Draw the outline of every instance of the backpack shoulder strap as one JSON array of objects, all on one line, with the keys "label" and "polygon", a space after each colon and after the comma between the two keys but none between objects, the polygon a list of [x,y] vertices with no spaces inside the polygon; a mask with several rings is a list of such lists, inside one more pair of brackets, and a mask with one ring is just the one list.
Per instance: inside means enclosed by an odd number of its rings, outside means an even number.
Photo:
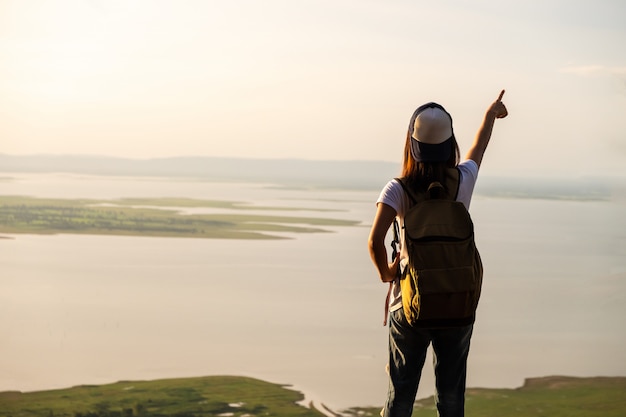
[{"label": "backpack shoulder strap", "polygon": [[417,204],[418,201],[421,200],[418,195],[414,192],[408,184],[406,178],[404,177],[400,177],[402,178],[394,178],[402,187],[404,191],[411,201],[413,205]]}]

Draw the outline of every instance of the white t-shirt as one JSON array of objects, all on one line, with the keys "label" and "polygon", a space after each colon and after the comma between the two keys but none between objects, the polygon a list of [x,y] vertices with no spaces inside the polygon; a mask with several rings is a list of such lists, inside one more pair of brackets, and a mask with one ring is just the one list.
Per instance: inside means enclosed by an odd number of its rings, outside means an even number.
[{"label": "white t-shirt", "polygon": [[[386,185],[381,192],[376,204],[383,203],[393,208],[397,214],[397,219],[401,230],[403,230],[405,212],[410,206],[410,201],[400,183],[395,180],[391,180]],[[470,205],[472,195],[477,178],[478,172],[478,166],[474,160],[466,160],[458,165],[460,173],[460,182],[457,200],[463,203],[468,210]],[[401,292],[398,279],[393,282],[389,304],[389,311],[393,311],[402,307]],[[401,269],[406,265],[408,256],[405,248],[403,232],[401,234]]]}]

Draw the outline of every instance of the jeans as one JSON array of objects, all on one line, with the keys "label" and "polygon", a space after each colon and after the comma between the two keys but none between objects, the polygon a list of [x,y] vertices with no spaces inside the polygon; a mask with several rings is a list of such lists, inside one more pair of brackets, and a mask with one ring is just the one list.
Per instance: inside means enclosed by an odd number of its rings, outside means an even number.
[{"label": "jeans", "polygon": [[403,309],[401,308],[390,313],[389,334],[389,370],[390,382],[387,402],[382,412],[383,417],[407,417],[411,416],[416,395],[428,347],[432,342],[436,388],[435,400],[439,417],[464,417],[466,370],[473,324],[464,327],[448,328],[417,328],[410,325],[406,320]]}]

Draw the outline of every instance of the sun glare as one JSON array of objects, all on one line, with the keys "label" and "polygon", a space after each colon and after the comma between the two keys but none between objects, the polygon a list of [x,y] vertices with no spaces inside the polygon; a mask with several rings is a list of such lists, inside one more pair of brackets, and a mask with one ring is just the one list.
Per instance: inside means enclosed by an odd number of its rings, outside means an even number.
[{"label": "sun glare", "polygon": [[[115,87],[115,78],[124,72],[128,65],[126,61],[130,55],[128,40],[133,37],[129,25],[124,23],[124,13],[129,12],[125,8],[120,15],[120,7],[112,8],[113,2],[107,8],[99,7],[108,3],[86,2],[64,3],[64,7],[54,7],[48,3],[41,2],[36,9],[27,10],[21,25],[16,25],[15,30],[19,32],[21,40],[6,51],[10,59],[5,65],[5,79],[7,88],[17,101],[35,104],[57,104],[95,100],[106,96],[108,91]],[[105,26],[108,30],[102,31]]]}]

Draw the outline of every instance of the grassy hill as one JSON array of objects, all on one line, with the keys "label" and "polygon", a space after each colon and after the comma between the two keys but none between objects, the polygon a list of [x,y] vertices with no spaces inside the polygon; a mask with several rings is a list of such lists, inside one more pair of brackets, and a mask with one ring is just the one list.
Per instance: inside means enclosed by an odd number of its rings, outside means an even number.
[{"label": "grassy hill", "polygon": [[[146,416],[203,417],[215,416],[228,417],[276,416],[317,417],[328,415],[347,417],[359,417],[378,416],[381,408],[356,408],[334,412],[324,408],[324,412],[297,404],[304,399],[304,395],[285,386],[245,377],[212,376],[208,377],[147,381],[127,381],[98,386],[80,386],[66,389],[25,393],[17,392],[0,392],[0,417],[136,417]],[[621,417],[626,415],[626,377],[611,377],[579,378],[559,376],[528,379],[522,387],[515,389],[493,389],[471,388],[466,391],[466,416],[471,417],[499,416],[503,417]],[[416,402],[413,417],[436,416],[434,401],[431,397]]]},{"label": "grassy hill", "polygon": [[[58,233],[75,234],[211,238],[230,239],[283,239],[278,233],[309,233],[326,232],[325,226],[354,226],[360,222],[355,221],[317,217],[295,216],[288,214],[305,209],[293,207],[257,207],[237,202],[174,198],[157,198],[102,200],[36,198],[20,196],[0,196],[0,233],[54,234]],[[190,215],[181,213],[179,209],[186,207],[224,209],[225,213],[201,214]],[[251,210],[284,212],[284,215],[268,215],[247,213]],[[307,209],[311,211],[324,211],[313,209]]]},{"label": "grassy hill", "polygon": [[283,386],[245,377],[218,376],[148,381],[126,381],[98,386],[80,386],[66,389],[25,393],[15,392],[0,392],[0,417],[109,417],[160,416],[192,417],[199,416],[258,416],[262,415],[308,417],[319,417],[324,415],[318,411],[298,405],[297,402],[305,399],[303,394]]},{"label": "grassy hill", "polygon": [[[527,379],[522,387],[514,389],[493,389],[469,388],[466,392],[466,417],[626,417],[626,377],[608,377],[580,378],[561,376],[548,377]],[[417,401],[414,410],[413,417],[435,417],[436,413],[433,396],[429,398]],[[367,417],[379,415],[380,409],[362,408],[350,409],[351,415]]]}]

